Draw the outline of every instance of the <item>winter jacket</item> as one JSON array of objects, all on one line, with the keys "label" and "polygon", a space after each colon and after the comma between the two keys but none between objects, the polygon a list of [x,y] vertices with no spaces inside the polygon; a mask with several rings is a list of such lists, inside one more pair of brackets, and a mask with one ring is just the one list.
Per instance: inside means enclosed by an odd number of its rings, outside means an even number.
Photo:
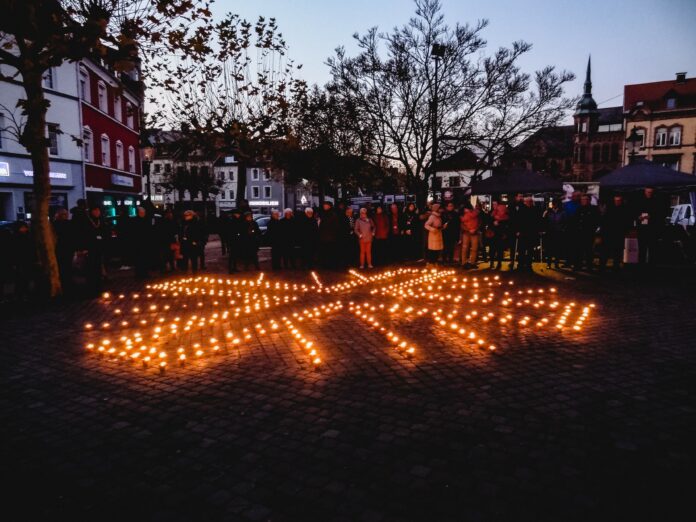
[{"label": "winter jacket", "polygon": [[375,224],[372,219],[368,218],[361,218],[356,219],[354,229],[355,233],[362,242],[369,242],[373,240],[375,235]]}]

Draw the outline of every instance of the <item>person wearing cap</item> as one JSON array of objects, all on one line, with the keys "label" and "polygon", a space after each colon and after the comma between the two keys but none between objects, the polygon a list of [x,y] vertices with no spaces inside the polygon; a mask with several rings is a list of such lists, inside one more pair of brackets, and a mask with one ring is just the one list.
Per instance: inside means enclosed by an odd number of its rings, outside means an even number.
[{"label": "person wearing cap", "polygon": [[444,246],[442,232],[442,220],[440,214],[440,204],[436,203],[433,203],[431,209],[430,214],[424,225],[424,229],[428,231],[427,246],[427,261],[430,263],[437,263]]},{"label": "person wearing cap", "polygon": [[195,212],[191,210],[186,210],[183,215],[183,221],[180,233],[181,251],[183,258],[183,270],[187,271],[190,263],[192,272],[197,272],[198,268],[198,262],[201,255],[201,251],[203,247],[203,232]]}]

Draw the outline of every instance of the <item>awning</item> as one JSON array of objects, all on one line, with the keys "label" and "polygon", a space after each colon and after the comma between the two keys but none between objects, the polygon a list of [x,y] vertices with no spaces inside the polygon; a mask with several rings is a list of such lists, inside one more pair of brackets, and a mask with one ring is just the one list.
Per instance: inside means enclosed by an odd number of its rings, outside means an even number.
[{"label": "awning", "polygon": [[696,186],[696,176],[675,171],[671,169],[644,159],[639,159],[626,166],[617,169],[601,177],[597,180],[600,184],[600,188],[619,189],[635,189],[647,187],[668,187],[672,188]]}]

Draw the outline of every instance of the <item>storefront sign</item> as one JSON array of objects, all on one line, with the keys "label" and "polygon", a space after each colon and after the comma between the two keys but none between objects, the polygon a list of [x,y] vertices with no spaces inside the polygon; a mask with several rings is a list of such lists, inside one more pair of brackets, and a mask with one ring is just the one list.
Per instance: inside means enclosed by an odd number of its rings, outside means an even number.
[{"label": "storefront sign", "polygon": [[278,206],[279,202],[276,200],[264,201],[266,200],[260,200],[258,201],[250,201],[249,204],[251,206],[265,207],[268,206]]},{"label": "storefront sign", "polygon": [[113,185],[132,187],[134,186],[133,178],[130,177],[111,173],[111,181]]},{"label": "storefront sign", "polygon": [[7,177],[10,175],[10,171],[9,164],[5,162],[0,162],[0,176],[4,176]]},{"label": "storefront sign", "polygon": [[[49,172],[49,178],[58,179],[67,179],[67,175],[66,173],[58,172]],[[33,177],[33,171],[29,171],[25,170],[23,174],[27,177]]]}]

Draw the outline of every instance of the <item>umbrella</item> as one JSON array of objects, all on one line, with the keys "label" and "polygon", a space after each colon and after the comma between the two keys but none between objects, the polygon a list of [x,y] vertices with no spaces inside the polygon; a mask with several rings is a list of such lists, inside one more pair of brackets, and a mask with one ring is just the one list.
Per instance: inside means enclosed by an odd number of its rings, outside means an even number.
[{"label": "umbrella", "polygon": [[490,178],[471,183],[472,194],[503,194],[526,193],[563,192],[562,182],[559,180],[555,180],[532,171],[520,169],[514,169],[510,171],[502,171],[494,173]]},{"label": "umbrella", "polygon": [[675,171],[671,169],[644,159],[639,159],[626,166],[617,169],[597,179],[601,188],[620,189],[640,188],[649,187],[683,187],[696,186],[696,176]]}]

